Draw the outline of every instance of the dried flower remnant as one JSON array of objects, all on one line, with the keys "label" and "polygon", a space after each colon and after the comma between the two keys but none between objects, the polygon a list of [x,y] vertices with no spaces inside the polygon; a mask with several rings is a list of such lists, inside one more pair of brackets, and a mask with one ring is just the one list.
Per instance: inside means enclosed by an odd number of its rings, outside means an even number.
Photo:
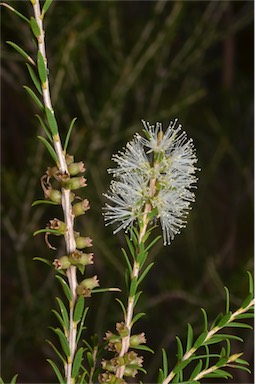
[{"label": "dried flower remnant", "polygon": [[195,196],[191,189],[197,181],[195,174],[197,160],[192,139],[188,139],[185,131],[181,131],[181,124],[177,126],[177,119],[170,123],[164,133],[162,123],[158,122],[152,126],[148,122],[142,121],[146,137],[136,134],[133,140],[128,143],[124,151],[113,156],[113,160],[117,163],[117,167],[108,171],[115,177],[110,184],[110,191],[105,195],[111,203],[106,203],[104,216],[107,224],[119,223],[114,233],[122,229],[126,230],[136,222],[142,221],[145,205],[149,204],[152,215],[151,221],[156,217],[160,221],[163,232],[164,245],[169,244],[174,237],[185,225],[191,202],[195,201]]}]

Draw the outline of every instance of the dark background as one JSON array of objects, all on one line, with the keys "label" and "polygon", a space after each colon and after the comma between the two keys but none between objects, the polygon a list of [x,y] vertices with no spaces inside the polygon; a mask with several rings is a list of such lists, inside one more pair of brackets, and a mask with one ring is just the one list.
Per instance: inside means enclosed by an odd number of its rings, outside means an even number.
[{"label": "dark background", "polygon": [[[45,22],[47,50],[52,98],[57,118],[63,138],[73,117],[78,116],[69,151],[76,159],[85,161],[88,186],[83,194],[90,200],[91,210],[77,222],[80,232],[93,238],[94,266],[88,271],[99,276],[101,287],[124,287],[124,263],[119,246],[125,246],[122,232],[113,237],[111,227],[105,228],[101,212],[105,201],[101,194],[107,191],[110,179],[106,169],[112,166],[111,155],[121,149],[134,134],[142,130],[141,120],[168,122],[177,117],[195,143],[200,169],[196,201],[189,216],[188,225],[169,247],[164,247],[160,241],[150,254],[155,264],[142,288],[144,292],[137,309],[148,314],[137,325],[135,332],[145,331],[149,346],[156,351],[155,355],[145,354],[146,382],[155,382],[161,362],[161,347],[168,349],[170,365],[174,364],[176,351],[175,335],[185,340],[187,322],[192,323],[196,332],[201,332],[202,318],[200,307],[205,307],[211,320],[224,308],[224,284],[231,290],[231,307],[235,310],[247,294],[248,279],[245,272],[253,269],[253,1],[247,1],[55,1],[46,15]],[[2,7],[1,100],[2,154],[2,341],[1,354],[3,379],[7,381],[17,372],[21,383],[54,383],[55,377],[45,358],[55,358],[45,339],[55,339],[48,326],[57,324],[50,310],[56,307],[55,296],[62,294],[52,268],[31,259],[37,256],[52,259],[64,253],[64,246],[61,242],[57,252],[47,249],[42,236],[32,237],[34,231],[45,226],[49,219],[62,214],[56,209],[45,206],[31,207],[32,201],[42,198],[39,179],[48,166],[52,165],[51,159],[37,136],[42,133],[35,115],[39,111],[21,86],[32,86],[24,61],[5,41],[14,41],[35,58],[36,52],[29,27],[10,11]],[[105,293],[89,299],[90,313],[84,338],[88,339],[96,331],[101,339],[108,329],[114,331],[116,320],[121,321],[121,311],[114,297],[119,295]],[[252,364],[253,336],[251,331],[243,331],[239,334],[246,340],[241,346],[233,342],[233,352],[244,351],[244,357]],[[11,1],[10,4],[28,16],[32,16],[32,7],[29,1]],[[252,383],[254,379],[243,371],[233,371],[234,383]]]}]

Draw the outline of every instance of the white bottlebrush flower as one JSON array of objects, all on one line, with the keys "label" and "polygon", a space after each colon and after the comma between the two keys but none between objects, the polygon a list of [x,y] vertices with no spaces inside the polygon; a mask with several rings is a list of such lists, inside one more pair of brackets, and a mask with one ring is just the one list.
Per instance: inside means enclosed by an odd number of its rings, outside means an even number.
[{"label": "white bottlebrush flower", "polygon": [[192,139],[188,139],[180,124],[176,127],[177,119],[169,124],[167,130],[163,133],[162,124],[158,122],[154,126],[143,120],[146,137],[136,134],[133,140],[128,143],[124,151],[112,157],[117,164],[117,167],[108,171],[116,178],[110,183],[110,191],[105,195],[109,201],[106,205],[104,214],[107,225],[118,223],[115,233],[122,229],[127,229],[137,221],[143,220],[145,204],[149,205],[155,214],[154,218],[159,219],[163,232],[164,244],[168,244],[186,223],[187,214],[190,208],[190,203],[194,201],[194,193],[190,190],[198,179],[194,176],[197,168],[193,165],[197,162]]}]

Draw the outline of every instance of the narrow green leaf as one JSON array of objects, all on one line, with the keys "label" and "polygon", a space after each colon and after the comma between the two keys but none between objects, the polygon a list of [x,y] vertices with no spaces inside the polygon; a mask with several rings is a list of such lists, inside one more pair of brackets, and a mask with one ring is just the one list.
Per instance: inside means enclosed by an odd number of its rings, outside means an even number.
[{"label": "narrow green leaf", "polygon": [[249,280],[249,293],[252,293],[252,296],[254,296],[254,287],[253,278],[252,274],[248,271],[247,272]]},{"label": "narrow green leaf", "polygon": [[248,372],[250,375],[252,373],[250,369],[241,365],[242,366],[238,365],[232,365],[231,363],[231,367],[236,368],[234,369],[238,369]]},{"label": "narrow green leaf", "polygon": [[132,267],[127,254],[125,250],[126,249],[121,248],[123,249],[121,249],[123,254],[128,268],[129,274],[130,276],[132,273]]},{"label": "narrow green leaf", "polygon": [[138,278],[134,277],[133,278],[130,285],[130,297],[134,297],[136,293],[137,287],[138,286],[137,279]]},{"label": "narrow green leaf", "polygon": [[50,141],[53,142],[53,139],[51,134],[49,130],[45,124],[44,123],[42,119],[39,115],[35,115],[39,120],[41,125]]},{"label": "narrow green leaf", "polygon": [[187,352],[191,349],[193,341],[193,329],[191,325],[189,323],[188,325],[187,340],[186,348],[186,352]]},{"label": "narrow green leaf", "polygon": [[87,360],[90,367],[91,369],[94,365],[93,356],[91,352],[87,352],[86,356],[87,354]]},{"label": "narrow green leaf", "polygon": [[176,335],[177,347],[177,352],[178,360],[181,360],[183,356],[183,349],[181,341],[179,337],[177,336]]},{"label": "narrow green leaf", "polygon": [[226,303],[225,312],[226,314],[229,313],[229,301],[230,303],[229,296],[229,291],[227,287],[226,286],[224,287],[226,294]]},{"label": "narrow green leaf", "polygon": [[58,368],[54,362],[52,360],[48,359],[47,360],[52,367],[58,379],[60,384],[64,384],[65,382],[65,381],[60,372]]},{"label": "narrow green leaf", "polygon": [[72,294],[70,289],[68,285],[65,280],[61,277],[57,275],[56,276],[57,280],[61,283],[62,287],[66,297],[67,297],[68,301],[71,302],[72,300]]},{"label": "narrow green leaf", "polygon": [[235,363],[237,363],[245,365],[249,365],[249,363],[247,361],[240,358],[237,358],[235,361]]},{"label": "narrow green leaf", "polygon": [[146,252],[150,251],[148,250],[152,248],[154,244],[156,244],[158,240],[163,236],[160,235],[158,236],[145,248],[145,252]]},{"label": "narrow green leaf", "polygon": [[139,278],[137,284],[137,286],[141,283],[148,273],[153,266],[154,264],[154,262],[153,262],[149,264],[145,269]]},{"label": "narrow green leaf", "polygon": [[120,299],[116,298],[116,300],[120,305],[122,309],[125,319],[126,317],[126,310],[124,305]]},{"label": "narrow green leaf", "polygon": [[164,348],[162,350],[163,367],[163,371],[164,377],[167,377],[168,373],[168,361],[166,352]]},{"label": "narrow green leaf", "polygon": [[166,378],[166,374],[165,376],[162,369],[159,369],[159,373],[158,377],[157,384],[163,384],[164,379]]},{"label": "narrow green leaf", "polygon": [[126,241],[131,255],[132,255],[133,259],[135,259],[135,250],[133,245],[130,240],[128,236],[125,236]]},{"label": "narrow green leaf", "polygon": [[185,361],[178,362],[174,368],[173,371],[174,374],[177,374],[185,368],[190,362],[189,360],[183,360]]},{"label": "narrow green leaf", "polygon": [[203,343],[207,335],[207,332],[203,332],[197,339],[194,344],[193,347],[194,349],[198,349]]},{"label": "narrow green leaf", "polygon": [[140,350],[147,351],[153,354],[154,354],[154,351],[152,349],[145,345],[139,345],[135,347],[131,347],[134,349]]},{"label": "narrow green leaf", "polygon": [[57,355],[62,361],[65,366],[66,362],[64,358],[60,353],[53,343],[49,340],[46,339],[46,343],[47,341],[48,343],[52,348]]},{"label": "narrow green leaf", "polygon": [[[58,320],[60,324],[63,328],[64,330],[65,328],[65,326],[64,321],[60,314],[55,310],[52,310],[52,312],[56,317]],[[54,328],[53,329],[54,331]]]},{"label": "narrow green leaf", "polygon": [[43,57],[40,51],[38,51],[37,61],[38,69],[39,76],[43,87],[46,82],[47,76],[47,72],[45,62]]},{"label": "narrow green leaf", "polygon": [[60,235],[59,231],[53,229],[45,228],[46,229],[41,229],[34,232],[33,235],[34,236],[41,233],[50,233],[54,234],[58,236]]},{"label": "narrow green leaf", "polygon": [[235,318],[237,319],[241,319],[254,318],[254,314],[253,312],[251,313],[244,313],[236,316]]},{"label": "narrow green leaf", "polygon": [[8,41],[6,42],[10,45],[20,54],[27,60],[35,66],[36,66],[36,65],[33,59],[20,47],[16,44],[10,41]]},{"label": "narrow green leaf", "polygon": [[209,345],[218,343],[226,340],[227,339],[233,339],[242,342],[244,341],[239,337],[234,335],[222,334],[217,334],[219,335],[214,335],[209,339],[206,341],[204,345]]},{"label": "narrow green leaf", "polygon": [[58,134],[58,126],[56,120],[56,119],[53,112],[47,107],[45,107],[46,116],[52,133],[54,136]]},{"label": "narrow green leaf", "polygon": [[215,326],[217,326],[219,321],[222,319],[223,315],[222,313],[219,313],[216,318],[212,324],[210,329],[212,330]]},{"label": "narrow green leaf", "polygon": [[16,379],[17,381],[18,374],[17,374],[14,376],[13,377],[11,380],[10,384],[16,384]]},{"label": "narrow green leaf", "polygon": [[201,371],[202,369],[202,360],[199,360],[199,361],[195,367],[189,379],[192,381]]},{"label": "narrow green leaf", "polygon": [[56,297],[56,299],[58,303],[60,310],[61,315],[63,319],[64,324],[64,328],[66,331],[69,327],[69,317],[67,311],[67,310],[63,302],[60,298]]},{"label": "narrow green leaf", "polygon": [[208,322],[207,315],[206,311],[202,308],[201,307],[202,314],[203,312],[204,322],[204,332],[207,332],[208,326]]},{"label": "narrow green leaf", "polygon": [[40,83],[32,67],[27,63],[26,64],[27,68],[31,78],[35,86],[40,94],[42,95],[42,92]]},{"label": "narrow green leaf", "polygon": [[110,292],[121,292],[121,289],[117,288],[94,288],[91,292],[91,294],[97,293]]},{"label": "narrow green leaf", "polygon": [[[231,317],[232,313],[231,312],[227,312],[229,313],[226,313],[218,323],[217,326],[220,327],[224,327],[229,321]],[[228,324],[228,327],[230,324],[232,323]]]},{"label": "narrow green leaf", "polygon": [[247,297],[245,299],[242,305],[242,308],[246,308],[251,302],[253,299],[253,294],[251,293],[249,293]]},{"label": "narrow green leaf", "polygon": [[77,301],[75,306],[74,313],[74,322],[77,323],[81,320],[82,315],[84,308],[84,303],[85,301],[83,296],[80,296]]},{"label": "narrow green leaf", "polygon": [[57,205],[59,204],[49,200],[37,200],[33,202],[31,206],[33,207],[37,205],[44,204]]},{"label": "narrow green leaf", "polygon": [[73,127],[76,120],[77,120],[76,116],[71,122],[67,133],[64,145],[64,151],[65,153],[68,146],[70,137],[72,130]]},{"label": "narrow green leaf", "polygon": [[44,144],[54,161],[57,163],[57,155],[56,155],[55,151],[51,145],[44,137],[40,136],[37,137],[44,143]]},{"label": "narrow green leaf", "polygon": [[77,333],[76,342],[77,345],[80,339],[80,335],[81,337],[82,331],[86,328],[84,327],[83,327],[85,320],[85,318],[89,309],[89,307],[86,307],[83,313],[83,315],[80,323],[79,324],[79,329]]},{"label": "narrow green leaf", "polygon": [[77,374],[78,375],[82,360],[83,360],[83,355],[84,349],[82,346],[76,353],[73,363],[72,374],[71,373],[72,378],[76,378]]},{"label": "narrow green leaf", "polygon": [[140,291],[136,293],[134,301],[134,307],[135,307],[139,299],[141,294],[142,294],[142,291]]},{"label": "narrow green leaf", "polygon": [[40,261],[50,266],[52,266],[52,264],[49,260],[39,257],[34,257],[33,260],[38,261]]},{"label": "narrow green leaf", "polygon": [[64,352],[67,357],[70,357],[70,350],[68,342],[66,338],[66,337],[63,332],[60,328],[56,328],[55,330],[54,328],[54,331],[58,336],[62,347]]},{"label": "narrow green leaf", "polygon": [[135,315],[132,320],[132,325],[142,317],[147,314],[144,313],[139,313]]},{"label": "narrow green leaf", "polygon": [[9,9],[22,19],[28,23],[30,23],[30,20],[22,14],[19,12],[14,8],[8,4],[4,3],[1,3],[2,6],[4,6]]},{"label": "narrow green leaf", "polygon": [[27,86],[23,86],[23,87],[31,97],[39,108],[42,110],[44,109],[43,105],[42,103],[33,91],[32,89]]},{"label": "narrow green leaf", "polygon": [[32,30],[32,31],[36,38],[38,38],[40,35],[40,29],[38,24],[37,23],[36,19],[33,17],[31,17],[30,20],[30,26]]},{"label": "narrow green leaf", "polygon": [[252,329],[254,328],[250,325],[243,323],[236,322],[232,322],[228,324],[227,327],[232,327],[243,328]]},{"label": "narrow green leaf", "polygon": [[42,8],[42,15],[44,16],[51,4],[53,0],[46,0]]}]

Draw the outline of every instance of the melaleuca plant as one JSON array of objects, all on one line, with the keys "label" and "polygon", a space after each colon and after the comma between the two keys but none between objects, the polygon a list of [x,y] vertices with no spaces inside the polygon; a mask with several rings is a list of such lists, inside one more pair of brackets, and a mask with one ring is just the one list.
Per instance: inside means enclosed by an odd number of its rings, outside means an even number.
[{"label": "melaleuca plant", "polygon": [[[7,3],[2,4],[16,14],[30,27],[37,51],[29,54],[14,42],[7,42],[25,58],[28,71],[35,88],[23,86],[36,104],[40,112],[37,117],[45,135],[39,137],[49,153],[52,160],[40,180],[44,198],[36,201],[32,205],[45,204],[59,206],[59,217],[50,218],[45,228],[37,230],[34,235],[43,234],[48,248],[55,250],[51,240],[52,236],[63,236],[65,243],[65,253],[51,261],[47,258],[38,257],[35,259],[50,265],[56,271],[56,278],[61,285],[65,299],[56,298],[57,308],[52,310],[60,326],[52,329],[59,339],[59,347],[48,341],[56,355],[56,360],[48,359],[59,383],[78,384],[106,383],[121,384],[136,380],[139,370],[143,373],[146,381],[146,365],[143,360],[142,351],[154,352],[146,343],[146,336],[144,332],[137,334],[133,332],[133,327],[145,314],[136,311],[136,306],[142,293],[141,287],[144,280],[154,265],[148,262],[148,256],[156,242],[162,239],[165,246],[169,246],[174,238],[186,224],[189,211],[195,198],[197,159],[192,139],[188,139],[177,119],[164,128],[160,122],[153,124],[142,120],[144,134],[137,133],[121,152],[113,156],[113,161],[117,164],[116,168],[109,169],[109,173],[113,175],[109,190],[105,195],[107,202],[104,207],[104,218],[107,225],[114,225],[114,234],[120,231],[125,231],[126,247],[121,249],[126,265],[125,279],[127,290],[127,299],[122,301],[117,298],[123,315],[117,320],[113,331],[108,330],[105,334],[104,340],[98,340],[96,335],[89,341],[84,339],[83,333],[88,307],[85,300],[96,292],[119,291],[119,288],[98,288],[99,281],[96,275],[91,276],[90,267],[93,263],[92,240],[87,234],[76,231],[76,221],[90,209],[90,202],[79,195],[80,190],[87,188],[87,181],[84,176],[86,170],[83,161],[75,161],[74,154],[68,153],[69,140],[76,119],[71,120],[63,142],[52,104],[48,78],[49,72],[45,44],[44,17],[53,0],[40,1],[30,0],[35,14],[29,19]],[[162,350],[163,367],[159,369],[158,384],[177,383],[198,383],[209,378],[228,379],[231,375],[228,369],[233,368],[249,371],[247,362],[241,358],[242,353],[232,353],[231,340],[242,341],[240,337],[226,331],[226,327],[251,328],[245,320],[253,317],[254,294],[252,277],[249,272],[249,293],[241,307],[232,312],[229,307],[229,292],[226,287],[226,309],[212,323],[208,321],[206,310],[202,308],[203,320],[203,332],[199,335],[194,335],[192,326],[188,324],[187,338],[184,344],[177,336],[177,361],[173,363],[173,357],[168,358],[166,351]],[[218,352],[211,351],[211,344],[218,346]],[[10,383],[15,384],[17,378],[16,374]],[[156,235],[161,227],[162,235]]]}]

